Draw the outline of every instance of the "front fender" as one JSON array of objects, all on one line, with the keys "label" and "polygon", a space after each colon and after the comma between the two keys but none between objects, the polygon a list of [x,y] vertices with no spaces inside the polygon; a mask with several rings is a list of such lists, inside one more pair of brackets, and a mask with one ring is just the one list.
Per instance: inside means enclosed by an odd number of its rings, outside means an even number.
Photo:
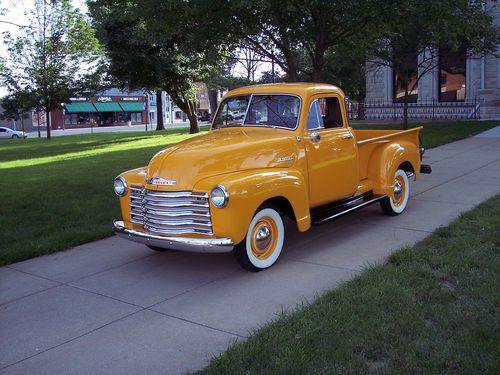
[{"label": "front fender", "polygon": [[368,170],[368,177],[374,184],[373,192],[376,194],[391,194],[393,190],[394,179],[394,175],[399,166],[405,163],[409,163],[414,171],[416,178],[420,170],[420,163],[419,148],[415,143],[408,141],[401,141],[388,144],[389,145],[380,146],[374,151],[370,159],[370,164]]},{"label": "front fender", "polygon": [[229,193],[229,201],[227,207],[220,209],[210,204],[214,237],[225,237],[233,239],[234,243],[239,243],[244,239],[250,223],[258,207],[271,198],[282,197],[288,200],[292,207],[297,221],[298,230],[303,231],[309,229],[311,222],[308,201],[308,189],[304,178],[300,172],[292,170],[266,169],[258,169],[224,174],[206,178],[198,182],[194,187],[194,191],[209,192],[218,184],[224,185]]}]

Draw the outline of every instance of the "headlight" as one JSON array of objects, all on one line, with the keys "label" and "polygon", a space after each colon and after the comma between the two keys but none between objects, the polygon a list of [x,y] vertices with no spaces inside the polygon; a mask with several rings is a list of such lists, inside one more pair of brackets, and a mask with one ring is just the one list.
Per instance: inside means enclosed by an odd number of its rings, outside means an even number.
[{"label": "headlight", "polygon": [[124,178],[120,176],[121,177],[117,177],[114,181],[114,192],[119,196],[124,196],[127,191],[127,186],[126,182]]},{"label": "headlight", "polygon": [[210,197],[211,201],[215,207],[219,208],[223,208],[227,206],[229,198],[229,194],[225,187],[221,185],[216,185],[212,190],[210,194]]}]

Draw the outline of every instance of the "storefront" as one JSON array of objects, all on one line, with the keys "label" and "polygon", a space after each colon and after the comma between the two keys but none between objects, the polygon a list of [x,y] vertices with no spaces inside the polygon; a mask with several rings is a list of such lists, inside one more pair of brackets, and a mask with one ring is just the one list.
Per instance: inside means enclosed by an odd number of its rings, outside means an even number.
[{"label": "storefront", "polygon": [[144,125],[147,120],[147,97],[141,92],[130,93],[132,94],[122,92],[116,89],[112,89],[91,97],[80,97],[70,98],[70,102],[63,105],[61,110],[53,112],[52,121],[52,129],[61,129],[87,127],[93,127],[133,125]]}]

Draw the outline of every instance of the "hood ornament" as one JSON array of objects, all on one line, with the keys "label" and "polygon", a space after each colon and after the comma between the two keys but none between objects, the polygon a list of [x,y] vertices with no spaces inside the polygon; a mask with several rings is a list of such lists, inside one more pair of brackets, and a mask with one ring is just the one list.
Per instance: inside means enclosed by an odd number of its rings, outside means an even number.
[{"label": "hood ornament", "polygon": [[172,186],[176,185],[177,181],[175,180],[169,180],[159,177],[153,177],[146,180],[147,183],[152,185],[167,186]]}]

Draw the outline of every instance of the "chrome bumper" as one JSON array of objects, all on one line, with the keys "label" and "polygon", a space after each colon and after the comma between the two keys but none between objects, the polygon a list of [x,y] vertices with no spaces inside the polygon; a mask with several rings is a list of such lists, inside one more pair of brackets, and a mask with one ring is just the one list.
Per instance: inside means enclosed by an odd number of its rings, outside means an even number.
[{"label": "chrome bumper", "polygon": [[195,238],[173,237],[156,235],[151,233],[142,232],[131,229],[125,228],[123,221],[114,221],[113,226],[115,233],[119,236],[132,241],[140,243],[163,248],[168,249],[186,251],[204,253],[223,253],[232,251],[234,246],[233,241],[229,238],[215,238],[211,239]]}]

